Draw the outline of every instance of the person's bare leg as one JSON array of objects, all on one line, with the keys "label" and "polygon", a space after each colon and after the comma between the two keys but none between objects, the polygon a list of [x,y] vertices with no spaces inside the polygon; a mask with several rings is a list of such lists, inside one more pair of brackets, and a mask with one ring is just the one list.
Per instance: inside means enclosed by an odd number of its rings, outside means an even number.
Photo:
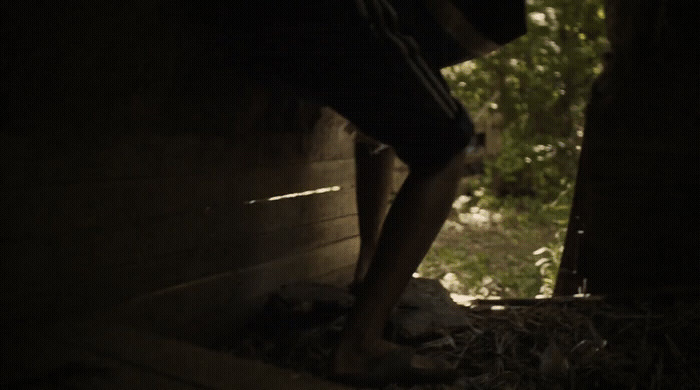
[{"label": "person's bare leg", "polygon": [[413,274],[427,252],[449,213],[463,168],[464,154],[458,154],[443,168],[434,172],[412,171],[408,176],[392,205],[385,220],[375,253],[363,283],[359,289],[357,301],[350,313],[334,357],[334,369],[337,374],[363,373],[369,359],[383,355],[396,346],[382,339],[382,335],[392,309],[405,289]]},{"label": "person's bare leg", "polygon": [[361,242],[359,256],[354,275],[353,288],[357,288],[364,278],[376,249],[382,225],[388,206],[389,195],[392,187],[394,158],[394,150],[388,147],[374,153],[373,152],[378,146],[374,144],[359,141],[355,143],[356,191],[359,230]]}]

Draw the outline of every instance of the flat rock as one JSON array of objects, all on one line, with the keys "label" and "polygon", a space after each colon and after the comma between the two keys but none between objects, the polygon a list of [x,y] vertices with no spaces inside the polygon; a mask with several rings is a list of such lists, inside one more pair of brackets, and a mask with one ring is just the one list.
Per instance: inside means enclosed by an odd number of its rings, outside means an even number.
[{"label": "flat rock", "polygon": [[427,338],[436,335],[443,335],[455,328],[471,326],[471,321],[463,307],[457,304],[451,299],[449,291],[444,288],[438,280],[423,278],[413,278],[409,283],[398,304],[391,318],[391,322],[400,336],[407,339]]},{"label": "flat rock", "polygon": [[347,291],[347,289],[324,284],[309,282],[300,282],[295,284],[285,285],[272,296],[281,300],[292,308],[303,311],[309,310],[313,307],[326,307],[331,306],[348,309],[354,304],[355,297]]},{"label": "flat rock", "polygon": [[[401,338],[409,340],[431,339],[448,333],[455,328],[471,326],[471,321],[463,307],[454,302],[449,293],[438,280],[423,278],[412,278],[392,314],[390,320],[393,328]],[[355,298],[346,289],[318,283],[301,282],[285,286],[272,295],[268,307],[268,320],[273,320],[278,326],[291,318],[293,312],[296,317],[303,313],[317,321],[324,317],[330,318],[345,313],[354,303]]]}]

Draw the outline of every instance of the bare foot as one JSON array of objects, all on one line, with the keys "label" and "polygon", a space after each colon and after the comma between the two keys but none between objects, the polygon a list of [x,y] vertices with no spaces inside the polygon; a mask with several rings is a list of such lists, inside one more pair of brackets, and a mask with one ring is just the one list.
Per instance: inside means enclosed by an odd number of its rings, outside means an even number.
[{"label": "bare foot", "polygon": [[399,350],[400,346],[382,339],[377,339],[364,342],[341,341],[334,355],[333,369],[336,374],[350,374],[363,373],[370,362],[387,355],[389,352]]},{"label": "bare foot", "polygon": [[362,343],[341,342],[334,357],[333,366],[334,376],[341,381],[355,385],[382,386],[392,383],[410,384],[421,383],[441,383],[453,381],[459,376],[459,372],[448,363],[416,354],[413,349],[397,345],[381,339],[369,340]]}]

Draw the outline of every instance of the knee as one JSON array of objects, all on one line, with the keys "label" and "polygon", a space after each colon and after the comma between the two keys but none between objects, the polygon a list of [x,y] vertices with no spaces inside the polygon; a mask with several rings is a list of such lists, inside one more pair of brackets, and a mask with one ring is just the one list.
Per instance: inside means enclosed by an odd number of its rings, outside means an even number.
[{"label": "knee", "polygon": [[460,149],[450,151],[450,153],[443,154],[439,159],[435,158],[431,160],[414,160],[407,163],[409,169],[412,174],[417,174],[422,176],[429,175],[443,174],[451,177],[454,176],[460,176],[465,172],[466,162],[466,147]]},{"label": "knee", "polygon": [[465,171],[466,161],[466,146],[452,155],[451,157],[440,170],[449,172],[461,177]]},{"label": "knee", "polygon": [[424,121],[423,125],[427,127],[421,131],[415,131],[410,139],[405,140],[395,147],[397,155],[409,166],[412,171],[433,172],[451,169],[462,168],[466,160],[466,149],[474,140],[475,131],[473,123],[462,106],[460,105],[461,110],[455,118],[449,120],[435,121],[433,127]]}]

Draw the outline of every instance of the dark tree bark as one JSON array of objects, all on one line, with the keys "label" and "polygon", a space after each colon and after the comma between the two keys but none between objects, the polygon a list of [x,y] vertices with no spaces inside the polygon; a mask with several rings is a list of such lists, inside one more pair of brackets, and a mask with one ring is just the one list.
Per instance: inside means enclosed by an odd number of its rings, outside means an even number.
[{"label": "dark tree bark", "polygon": [[690,2],[678,0],[606,0],[607,29],[612,48],[605,59],[605,69],[593,85],[590,103],[587,108],[586,126],[573,205],[562,263],[555,290],[556,295],[573,294],[585,281],[587,292],[614,295],[699,291],[700,281],[700,30],[697,23],[698,14]]}]

